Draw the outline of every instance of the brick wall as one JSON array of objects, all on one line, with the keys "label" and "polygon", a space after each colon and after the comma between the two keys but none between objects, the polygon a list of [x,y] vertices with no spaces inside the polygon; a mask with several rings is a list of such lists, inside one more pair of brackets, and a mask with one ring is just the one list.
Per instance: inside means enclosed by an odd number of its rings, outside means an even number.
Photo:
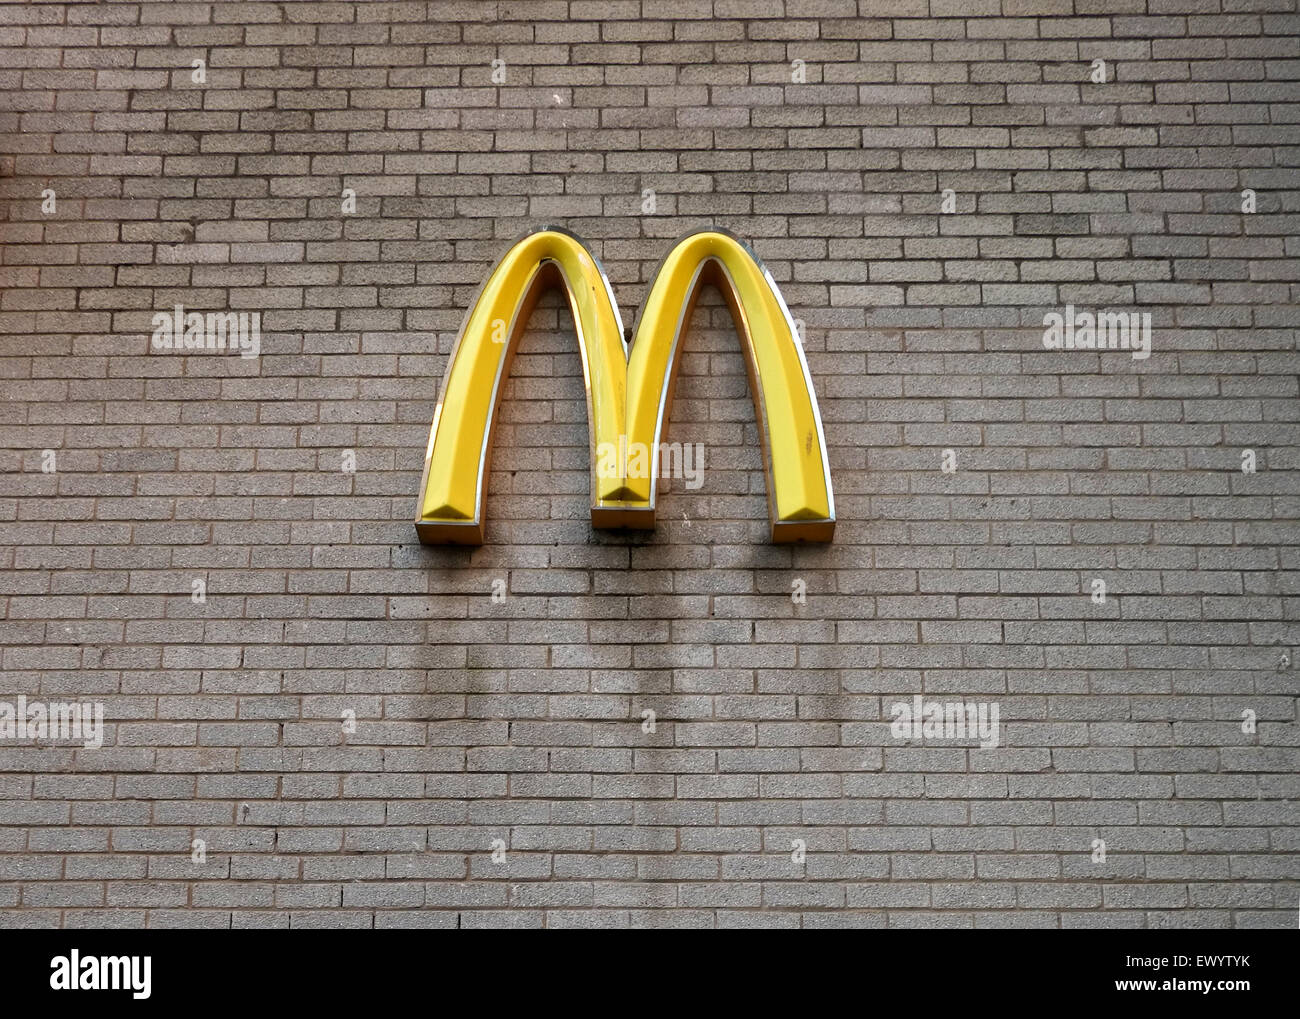
[{"label": "brick wall", "polygon": [[[1293,0],[929,0],[550,0],[534,3],[44,3],[0,6],[0,700],[102,702],[105,745],[0,740],[0,926],[1292,926],[1297,902],[1297,470],[1297,19]],[[526,227],[564,224],[593,245],[630,324],[655,265],[684,230],[717,223],[754,243],[799,319],[826,427],[840,524],[829,547],[770,546],[757,433],[734,326],[713,290],[693,317],[669,439],[706,444],[704,486],[669,483],[652,535],[591,530],[583,378],[568,312],[554,293],[535,312],[502,407],[483,549],[422,548],[411,523],[435,395],[457,327],[491,264]],[[151,316],[174,307],[263,312],[260,358],[151,350]],[[1150,313],[1153,353],[1045,349],[1043,316],[1068,306]],[[998,706],[1000,746],[895,737],[891,707],[914,697]]]}]

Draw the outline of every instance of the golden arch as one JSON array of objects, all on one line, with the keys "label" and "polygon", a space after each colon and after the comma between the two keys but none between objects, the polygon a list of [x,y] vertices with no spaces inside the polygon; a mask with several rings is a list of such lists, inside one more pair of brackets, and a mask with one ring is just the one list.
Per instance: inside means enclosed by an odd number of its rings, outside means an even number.
[{"label": "golden arch", "polygon": [[[592,524],[599,527],[654,527],[657,471],[629,471],[627,449],[657,449],[672,400],[683,334],[704,281],[714,283],[727,300],[741,340],[762,441],[772,541],[830,541],[835,525],[833,493],[818,406],[794,322],[774,280],[750,250],[731,234],[713,228],[689,234],[677,242],[657,270],[629,353],[614,295],[598,262],[582,242],[566,231],[546,227],[520,239],[497,264],[471,307],[449,360],[428,441],[416,528],[421,542],[482,544],[484,536],[484,500],[498,400],[521,334],[542,291],[554,285],[566,293],[577,333],[586,385],[591,453]],[[614,470],[598,470],[598,451],[619,450]]]}]

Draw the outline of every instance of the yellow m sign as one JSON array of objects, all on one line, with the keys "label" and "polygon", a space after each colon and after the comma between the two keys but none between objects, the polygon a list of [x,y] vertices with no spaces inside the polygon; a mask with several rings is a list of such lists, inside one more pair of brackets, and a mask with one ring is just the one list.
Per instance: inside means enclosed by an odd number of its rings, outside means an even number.
[{"label": "yellow m sign", "polygon": [[630,351],[611,289],[596,258],[579,239],[564,231],[545,227],[518,240],[495,267],[469,311],[448,363],[430,432],[416,526],[421,542],[482,544],[484,536],[484,502],[496,411],[520,336],[542,291],[556,285],[566,293],[580,345],[586,387],[591,450],[591,522],[598,527],[653,528],[658,470],[646,470],[628,451],[660,449],[660,436],[670,411],[684,333],[703,282],[715,283],[730,306],[744,353],[762,441],[772,541],[830,541],[835,526],[834,501],[818,406],[794,322],[774,280],[743,242],[715,228],[687,235],[677,243],[657,269]]}]

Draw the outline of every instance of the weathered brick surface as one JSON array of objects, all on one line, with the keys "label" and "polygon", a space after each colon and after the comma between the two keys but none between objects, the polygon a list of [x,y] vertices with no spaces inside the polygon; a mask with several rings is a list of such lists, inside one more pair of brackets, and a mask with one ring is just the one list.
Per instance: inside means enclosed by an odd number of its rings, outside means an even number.
[{"label": "weathered brick surface", "polygon": [[[1300,477],[1296,343],[1300,26],[1291,0],[722,0],[532,3],[49,3],[0,5],[0,699],[99,700],[109,720],[103,749],[0,742],[0,924],[11,926],[1292,926],[1300,876],[1296,716]],[[652,536],[593,532],[588,521],[585,392],[570,319],[554,294],[535,313],[501,412],[484,549],[421,548],[410,524],[436,389],[467,302],[512,237],[543,222],[564,224],[594,245],[630,323],[656,263],[685,229],[716,222],[753,241],[801,319],[830,447],[840,522],[830,547],[769,547],[757,435],[735,332],[716,293],[695,312],[669,438],[708,446],[703,488],[669,483]],[[192,309],[263,311],[261,357],[150,351],[151,316],[179,302]],[[998,703],[1001,747],[893,739],[890,706],[918,694]],[[1043,313],[1069,305],[1150,312],[1153,355],[1043,349]]]}]

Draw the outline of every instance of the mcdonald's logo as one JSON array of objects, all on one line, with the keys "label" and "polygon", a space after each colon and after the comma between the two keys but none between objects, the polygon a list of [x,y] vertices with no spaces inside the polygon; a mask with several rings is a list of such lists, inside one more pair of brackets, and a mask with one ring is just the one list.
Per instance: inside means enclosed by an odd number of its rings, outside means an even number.
[{"label": "mcdonald's logo", "polygon": [[572,313],[584,370],[591,451],[591,519],[595,527],[648,529],[654,527],[658,472],[632,468],[628,450],[657,450],[671,406],[684,333],[703,283],[714,283],[726,298],[741,341],[762,442],[772,541],[831,541],[835,522],[833,492],[818,406],[796,326],[773,278],[744,243],[725,231],[710,229],[689,234],[677,242],[656,270],[633,342],[629,349],[613,293],[597,259],[577,237],[560,229],[542,228],[517,241],[495,267],[470,308],[448,363],[429,434],[416,528],[422,543],[483,543],[485,486],[489,475],[494,421],[519,338],[541,293],[551,285],[563,289]]}]

